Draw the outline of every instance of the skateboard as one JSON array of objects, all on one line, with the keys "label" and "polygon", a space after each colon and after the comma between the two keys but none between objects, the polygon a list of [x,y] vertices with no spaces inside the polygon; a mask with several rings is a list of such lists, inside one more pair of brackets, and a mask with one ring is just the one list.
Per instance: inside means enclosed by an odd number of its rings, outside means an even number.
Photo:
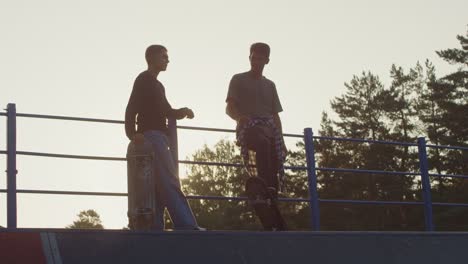
[{"label": "skateboard", "polygon": [[257,216],[258,216],[262,225],[265,230],[274,231],[283,231],[287,229],[286,224],[280,212],[277,204],[276,191],[274,188],[270,188],[265,184],[264,180],[258,177],[250,177],[246,183],[246,192],[248,199],[249,205],[253,207]]},{"label": "skateboard", "polygon": [[155,214],[155,189],[153,172],[154,174],[154,156],[151,144],[146,140],[141,144],[136,144],[132,141],[128,144],[126,159],[127,157],[128,210],[129,228],[132,230],[144,231],[153,229]]}]

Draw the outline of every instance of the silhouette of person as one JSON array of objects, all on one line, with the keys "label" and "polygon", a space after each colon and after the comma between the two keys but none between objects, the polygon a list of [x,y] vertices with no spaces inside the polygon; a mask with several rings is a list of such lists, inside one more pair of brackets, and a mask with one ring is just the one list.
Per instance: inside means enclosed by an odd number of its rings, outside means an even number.
[{"label": "silhouette of person", "polygon": [[155,154],[155,171],[154,175],[156,204],[155,221],[154,225],[156,230],[164,230],[164,209],[167,208],[173,222],[175,230],[205,230],[199,227],[185,196],[181,190],[180,182],[177,175],[175,162],[171,154],[167,132],[167,118],[173,118],[180,119],[187,118],[192,119],[194,115],[193,111],[186,107],[178,109],[173,109],[167,100],[163,84],[157,79],[160,72],[165,71],[169,62],[167,50],[163,45],[151,45],[146,49],[145,56],[148,67],[146,70],[139,74],[135,81],[126,109],[125,118],[125,131],[128,138],[138,144],[142,144],[144,140],[150,141]]},{"label": "silhouette of person", "polygon": [[[237,122],[236,131],[237,142],[241,149],[241,153],[248,172],[251,177],[260,177],[274,194],[276,196],[283,183],[284,173],[284,169],[283,164],[287,150],[283,141],[281,120],[278,113],[283,110],[280,102],[274,82],[263,76],[263,72],[265,65],[269,63],[270,49],[269,45],[262,43],[253,43],[250,48],[250,54],[249,58],[251,67],[249,71],[243,73],[235,74],[230,81],[226,102],[226,113]],[[286,228],[283,218],[279,217],[276,228],[278,230],[283,230]],[[263,224],[266,229],[270,228]]]}]

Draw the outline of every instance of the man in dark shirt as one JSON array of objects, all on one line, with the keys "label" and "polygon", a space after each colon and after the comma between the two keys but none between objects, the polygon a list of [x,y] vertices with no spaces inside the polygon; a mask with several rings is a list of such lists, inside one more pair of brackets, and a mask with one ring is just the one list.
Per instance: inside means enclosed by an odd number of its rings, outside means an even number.
[{"label": "man in dark shirt", "polygon": [[[237,122],[236,132],[237,136],[237,141],[241,148],[244,163],[251,177],[257,176],[264,180],[266,184],[275,195],[282,186],[284,173],[284,169],[283,165],[286,153],[286,149],[283,138],[281,121],[278,113],[282,111],[282,107],[277,92],[275,84],[270,80],[263,76],[263,70],[265,66],[269,62],[270,48],[266,43],[256,43],[251,46],[249,56],[251,67],[250,71],[234,75],[231,80],[226,100],[227,104],[226,109],[226,113]],[[278,225],[274,229],[281,230],[287,229],[283,219],[278,219]],[[267,229],[271,227],[264,227]]]},{"label": "man in dark shirt", "polygon": [[165,89],[161,82],[157,79],[159,73],[166,70],[169,61],[166,47],[159,45],[152,45],[147,48],[145,56],[149,69],[139,74],[134,83],[133,89],[126,109],[125,120],[125,131],[128,138],[137,144],[141,144],[145,139],[152,144],[155,155],[155,162],[156,214],[155,225],[157,230],[164,230],[164,209],[167,208],[176,229],[189,230],[203,230],[197,224],[190,207],[184,194],[182,193],[179,180],[176,173],[176,166],[171,154],[168,138],[166,134],[167,130],[167,118],[171,118],[182,119],[186,117],[191,119],[195,116],[193,112],[190,108],[173,109],[167,100],[165,93]]}]

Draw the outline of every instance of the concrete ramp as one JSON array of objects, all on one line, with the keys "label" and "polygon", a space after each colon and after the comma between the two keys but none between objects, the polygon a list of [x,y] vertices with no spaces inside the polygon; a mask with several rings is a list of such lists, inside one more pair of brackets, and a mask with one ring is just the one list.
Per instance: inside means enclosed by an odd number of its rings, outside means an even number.
[{"label": "concrete ramp", "polygon": [[[163,232],[145,233],[125,231],[35,230],[25,230],[10,232],[1,230],[0,238],[0,263],[11,263],[2,261],[14,259],[10,254],[21,252],[23,259],[31,249],[35,249],[36,262],[10,262],[14,263],[39,263],[68,264],[75,263],[98,264],[113,263],[219,263],[228,264],[232,263],[251,264],[266,263],[270,264],[315,263],[425,263],[468,263],[468,258],[465,249],[468,244],[468,233],[378,232],[217,232],[213,231],[203,232]],[[31,247],[30,243],[18,243],[22,239],[38,241],[37,237],[41,237],[44,261],[39,260],[41,254],[37,252],[37,245]],[[8,240],[17,241],[9,244]],[[16,235],[22,238],[13,239]]]}]

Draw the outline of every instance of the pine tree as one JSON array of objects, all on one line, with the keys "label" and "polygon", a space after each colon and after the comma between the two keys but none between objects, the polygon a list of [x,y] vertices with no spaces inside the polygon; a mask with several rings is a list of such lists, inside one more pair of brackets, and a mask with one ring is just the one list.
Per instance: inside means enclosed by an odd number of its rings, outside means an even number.
[{"label": "pine tree", "polygon": [[[434,98],[435,107],[438,111],[438,115],[432,120],[433,128],[429,136],[435,145],[461,146],[468,147],[468,36],[468,32],[466,36],[457,36],[462,48],[457,49],[445,49],[436,53],[447,62],[456,67],[455,71],[430,83],[429,87]],[[468,175],[468,151],[451,149],[436,149],[439,159],[437,173],[448,174],[459,174]],[[465,208],[459,207],[442,207],[435,210],[436,218],[435,216],[436,226],[441,230],[466,230],[466,222],[468,218],[468,212]],[[468,200],[468,188],[466,179],[458,178],[440,178],[440,181],[445,183],[443,187],[439,186],[438,190],[439,194],[437,198],[442,202],[455,202],[466,203]]]},{"label": "pine tree", "polygon": [[67,226],[66,228],[71,229],[104,229],[104,227],[100,218],[100,216],[95,210],[91,209],[87,210],[80,211],[80,213],[76,216],[78,216],[78,220],[74,221],[72,225]]}]

